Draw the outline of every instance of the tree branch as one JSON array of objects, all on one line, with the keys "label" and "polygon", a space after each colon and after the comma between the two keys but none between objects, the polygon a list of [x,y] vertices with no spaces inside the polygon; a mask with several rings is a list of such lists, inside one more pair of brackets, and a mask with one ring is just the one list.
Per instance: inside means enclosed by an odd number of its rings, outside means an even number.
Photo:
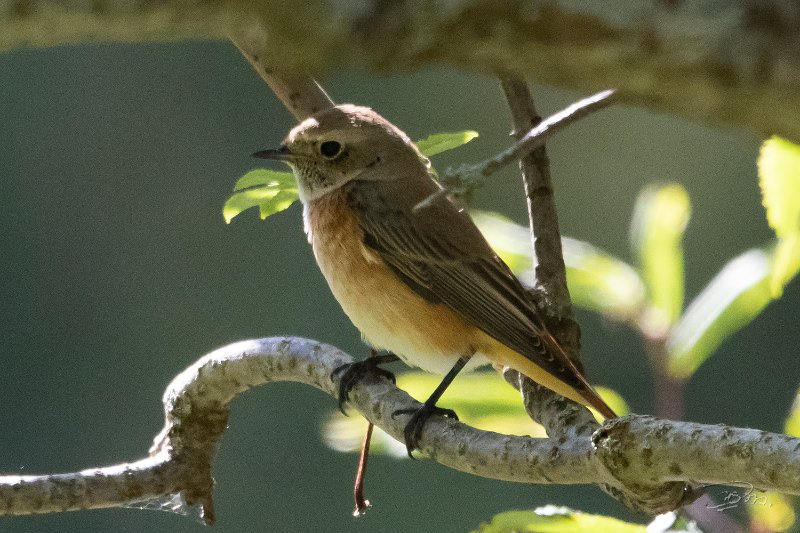
[{"label": "tree branch", "polygon": [[279,69],[275,59],[275,51],[269,52],[267,42],[267,36],[259,22],[253,22],[249,24],[243,23],[236,28],[230,37],[232,41],[246,59],[298,122],[318,112],[334,107],[335,103],[318,83],[309,76],[293,71]]},{"label": "tree branch", "polygon": [[[639,510],[652,513],[673,509],[686,496],[679,491],[660,492],[661,500],[644,500],[651,487],[680,487],[684,481],[748,486],[800,495],[800,439],[748,429],[669,421],[646,416],[630,416],[610,421],[592,434],[593,423],[562,425],[575,433],[575,439],[540,439],[502,435],[475,429],[451,419],[432,418],[423,430],[421,450],[440,464],[479,476],[523,483],[598,484]],[[188,505],[202,504],[206,521],[213,521],[211,465],[227,421],[229,404],[236,396],[254,386],[281,380],[307,384],[337,398],[339,379],[330,377],[334,369],[353,359],[332,346],[305,339],[287,337],[243,341],[219,349],[203,357],[172,380],[164,395],[166,423],[151,449],[150,457],[131,463],[68,474],[0,477],[0,515],[18,515],[116,506],[180,492]],[[351,406],[399,441],[408,416],[391,417],[394,411],[420,405],[383,377],[369,374],[351,391]]]},{"label": "tree branch", "polygon": [[442,196],[453,193],[457,195],[467,192],[480,180],[491,175],[512,163],[521,160],[541,147],[554,135],[584,117],[608,106],[613,102],[614,90],[606,90],[578,101],[543,120],[519,137],[514,144],[502,152],[477,164],[462,165],[454,169],[449,169],[443,173],[439,180],[445,187],[432,194],[414,206],[414,211],[427,208]]},{"label": "tree branch", "polygon": [[[548,159],[543,141],[538,147],[530,152],[519,162],[525,189],[535,261],[535,288],[543,294],[546,300],[545,311],[558,319],[571,318],[572,314],[570,297],[566,282],[566,269],[563,258],[561,239]],[[542,120],[536,111],[530,91],[525,80],[515,75],[505,73],[498,76],[510,107],[514,129],[512,134],[521,140],[526,138],[525,132],[532,131],[541,126]],[[606,92],[596,96],[611,96]],[[564,113],[571,110],[574,106],[570,106]]]},{"label": "tree branch", "polygon": [[267,30],[269,50],[274,50],[287,70],[318,74],[356,64],[382,72],[404,72],[443,64],[483,74],[501,69],[537,77],[535,81],[590,93],[606,87],[618,87],[621,101],[710,123],[746,126],[759,133],[778,133],[800,143],[800,9],[793,0],[741,0],[665,2],[654,0],[597,5],[591,2],[520,0],[489,2],[482,0],[451,0],[445,3],[432,3],[427,0],[366,0],[356,3],[280,0],[216,2],[166,0],[132,3],[122,0],[71,2],[67,0],[17,0],[0,9],[0,50],[29,45],[42,46],[79,42],[116,41],[161,41],[194,38],[221,39],[233,28],[257,18]]}]

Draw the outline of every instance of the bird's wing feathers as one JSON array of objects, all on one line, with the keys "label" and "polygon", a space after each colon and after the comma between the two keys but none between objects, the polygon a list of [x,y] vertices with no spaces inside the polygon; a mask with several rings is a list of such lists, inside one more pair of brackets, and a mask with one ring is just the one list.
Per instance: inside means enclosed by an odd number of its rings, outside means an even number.
[{"label": "bird's wing feathers", "polygon": [[[413,290],[428,301],[446,305],[492,337],[535,363],[568,384],[583,388],[583,380],[558,346],[547,348],[545,339],[551,340],[526,291],[504,262],[496,256],[468,215],[456,208],[449,200],[442,198],[433,205],[414,214],[410,208],[436,189],[433,183],[427,187],[411,187],[399,180],[395,182],[354,181],[348,184],[347,198],[357,217],[364,234],[364,245],[377,252],[393,271]],[[422,189],[410,199],[409,189]]]}]

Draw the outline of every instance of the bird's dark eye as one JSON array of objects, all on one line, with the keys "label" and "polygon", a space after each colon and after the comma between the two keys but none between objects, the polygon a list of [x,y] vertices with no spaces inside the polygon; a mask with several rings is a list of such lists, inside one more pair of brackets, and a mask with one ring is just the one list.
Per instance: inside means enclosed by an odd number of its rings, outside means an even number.
[{"label": "bird's dark eye", "polygon": [[332,158],[336,156],[340,153],[341,149],[341,145],[339,142],[330,140],[332,141],[326,141],[321,143],[319,148],[320,154],[327,158]]}]

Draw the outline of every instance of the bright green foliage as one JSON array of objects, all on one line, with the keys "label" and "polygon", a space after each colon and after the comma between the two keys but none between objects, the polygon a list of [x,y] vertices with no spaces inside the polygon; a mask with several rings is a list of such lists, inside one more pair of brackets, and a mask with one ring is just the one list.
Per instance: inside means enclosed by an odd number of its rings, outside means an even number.
[{"label": "bright green foliage", "polygon": [[769,255],[762,250],[755,249],[746,252],[729,262],[693,301],[681,319],[668,335],[667,346],[669,357],[668,367],[672,375],[687,379],[719,346],[725,339],[752,321],[771,300],[769,287],[770,265]]},{"label": "bright green foliage", "polygon": [[[562,238],[562,245],[567,274],[568,287],[574,304],[579,307],[600,313],[609,318],[621,321],[631,320],[638,315],[644,304],[644,285],[635,270],[625,262],[585,242],[569,238]],[[495,213],[472,211],[472,217],[495,251],[525,283],[533,284],[533,265],[532,248],[529,230]]]},{"label": "bright green foliage", "polygon": [[581,533],[585,532],[602,533],[646,533],[646,526],[625,522],[615,518],[599,515],[588,514],[562,507],[546,506],[530,511],[509,511],[495,515],[489,523],[483,524],[472,533]]},{"label": "bright green foliage", "polygon": [[590,244],[576,239],[564,238],[562,242],[564,259],[567,266],[567,281],[574,304],[579,307],[597,312],[618,321],[634,320],[640,313],[644,305],[645,295],[644,285],[638,274],[630,265]]},{"label": "bright green foliage", "polygon": [[298,191],[294,177],[291,172],[281,172],[264,169],[255,169],[242,176],[237,182],[234,188],[235,192],[226,202],[223,209],[223,213],[226,223],[230,223],[232,219],[247,209],[258,206],[262,220],[275,213],[285,210],[299,198]]},{"label": "bright green foliage", "polygon": [[[293,174],[289,172],[283,172],[264,169],[255,169],[242,176],[237,182],[234,188],[234,194],[229,197],[224,206],[223,213],[224,218],[227,223],[244,211],[253,207],[259,207],[260,216],[262,220],[273,214],[280,212],[286,209],[299,199],[298,189]],[[463,132],[435,134],[417,142],[417,146],[424,155],[429,157],[460,146],[479,136],[475,131],[461,131]]]},{"label": "bright green foliage", "polygon": [[751,521],[751,531],[783,532],[789,530],[795,523],[796,515],[789,497],[776,492],[753,491],[747,493],[748,501],[747,508]]},{"label": "bright green foliage", "polygon": [[775,232],[779,240],[775,253],[770,287],[773,297],[780,297],[785,286],[800,270],[800,147],[775,135],[763,143],[758,161],[759,181],[762,193],[763,204],[766,209],[768,223]]},{"label": "bright green foliage", "polygon": [[[796,523],[796,514],[790,497],[779,493],[754,491],[753,505],[747,507],[751,520],[751,531],[770,531],[781,532],[789,530]],[[795,437],[800,437],[800,391],[799,389],[784,425],[784,434]]]},{"label": "bright green foliage", "polygon": [[638,258],[640,267],[647,289],[650,311],[649,322],[655,333],[666,329],[678,319],[682,310],[684,298],[684,257],[682,245],[683,234],[690,217],[691,210],[689,198],[685,189],[677,183],[648,187],[640,194],[636,204],[632,223],[631,240],[633,249]]},{"label": "bright green foliage", "polygon": [[502,215],[497,213],[478,210],[471,210],[470,215],[495,252],[510,268],[518,277],[531,270],[533,266],[532,242],[528,228],[515,223]]},{"label": "bright green foliage", "polygon": [[[462,422],[479,429],[514,435],[546,436],[542,427],[532,421],[524,411],[519,392],[509,385],[496,372],[476,372],[460,376],[448,388],[438,404],[455,410]],[[323,431],[325,441],[331,448],[345,452],[358,452],[366,427],[366,420],[358,416],[345,417],[335,410],[329,416]],[[427,398],[441,380],[440,376],[418,371],[398,375],[398,387],[420,400]],[[377,428],[373,436],[372,452],[387,453],[401,457],[406,457],[405,447]],[[618,414],[623,415],[629,412],[628,406],[619,394],[607,388],[597,387],[598,393]]]},{"label": "bright green foliage", "polygon": [[798,390],[788,416],[785,422],[784,431],[786,434],[794,437],[800,437],[800,390]]},{"label": "bright green foliage", "polygon": [[480,136],[477,132],[468,130],[459,132],[433,134],[415,143],[422,154],[428,157],[439,154],[439,153],[459,147]]}]

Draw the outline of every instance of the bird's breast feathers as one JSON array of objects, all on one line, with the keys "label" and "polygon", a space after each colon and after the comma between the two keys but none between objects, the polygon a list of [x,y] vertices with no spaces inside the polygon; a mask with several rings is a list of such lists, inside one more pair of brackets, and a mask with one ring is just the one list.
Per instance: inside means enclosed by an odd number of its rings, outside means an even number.
[{"label": "bird's breast feathers", "polygon": [[[481,347],[473,345],[484,337],[480,332],[447,307],[426,301],[403,283],[375,252],[366,247],[363,241],[363,232],[354,213],[346,200],[345,192],[338,189],[304,206],[304,225],[317,262],[333,293],[346,314],[370,344],[380,349],[386,349],[396,354],[409,364],[434,373],[445,374],[461,356]],[[469,366],[474,367],[487,362],[481,357],[477,357]]]}]

